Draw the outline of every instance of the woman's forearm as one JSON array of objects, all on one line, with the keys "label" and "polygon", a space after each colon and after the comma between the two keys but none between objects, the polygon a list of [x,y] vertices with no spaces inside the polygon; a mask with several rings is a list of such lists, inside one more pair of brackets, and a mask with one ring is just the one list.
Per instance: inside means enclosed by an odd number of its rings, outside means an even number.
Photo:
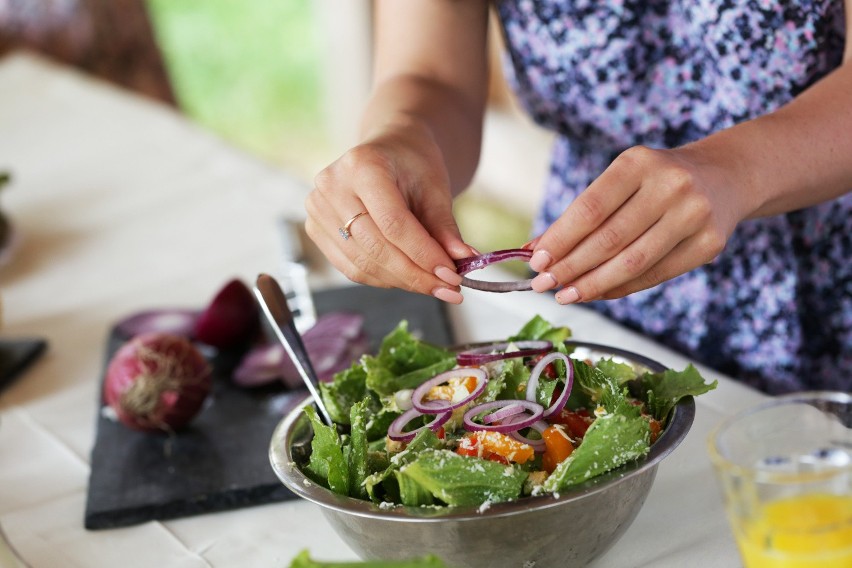
[{"label": "woman's forearm", "polygon": [[364,140],[374,139],[397,127],[413,127],[425,130],[435,141],[441,150],[448,172],[453,193],[457,194],[469,184],[475,172],[479,158],[484,107],[484,97],[477,99],[431,79],[409,74],[388,77],[376,86],[362,120],[361,134]]}]

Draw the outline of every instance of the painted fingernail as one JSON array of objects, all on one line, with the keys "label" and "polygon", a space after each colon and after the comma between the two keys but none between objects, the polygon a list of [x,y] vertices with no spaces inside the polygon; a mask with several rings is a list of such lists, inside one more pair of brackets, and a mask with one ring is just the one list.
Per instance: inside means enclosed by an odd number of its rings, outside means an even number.
[{"label": "painted fingernail", "polygon": [[575,303],[581,300],[581,296],[578,290],[575,287],[571,286],[563,289],[556,293],[555,297],[557,302],[562,305]]},{"label": "painted fingernail", "polygon": [[456,272],[449,268],[445,266],[439,266],[434,270],[434,274],[443,281],[452,286],[457,286],[461,284],[463,277]]},{"label": "painted fingernail", "polygon": [[537,292],[543,292],[552,289],[558,285],[558,282],[555,276],[549,272],[542,272],[532,279],[531,284],[533,290]]},{"label": "painted fingernail", "polygon": [[478,256],[482,254],[481,252],[472,246],[470,245],[468,245],[468,246],[473,254]]},{"label": "painted fingernail", "polygon": [[529,241],[520,247],[523,249],[533,249],[540,239],[540,237],[535,237],[535,238]]},{"label": "painted fingernail", "polygon": [[455,291],[451,290],[447,288],[438,287],[432,291],[432,295],[438,299],[452,304],[460,304],[463,300],[463,296],[459,293]]},{"label": "painted fingernail", "polygon": [[553,261],[552,257],[546,250],[539,250],[533,254],[528,265],[536,272],[540,272],[546,269]]}]

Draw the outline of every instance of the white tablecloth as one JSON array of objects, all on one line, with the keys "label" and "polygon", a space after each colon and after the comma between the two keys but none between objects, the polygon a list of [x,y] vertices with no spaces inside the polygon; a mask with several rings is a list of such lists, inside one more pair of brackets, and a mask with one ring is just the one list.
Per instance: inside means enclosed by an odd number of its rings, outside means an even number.
[{"label": "white tablecloth", "polygon": [[[108,327],[120,316],[151,306],[197,306],[200,298],[209,298],[230,276],[252,281],[258,272],[275,272],[279,265],[279,243],[275,225],[282,213],[300,217],[307,186],[278,169],[238,151],[167,109],[41,59],[19,54],[0,61],[0,170],[9,168],[15,179],[0,197],[17,230],[17,243],[12,258],[0,270],[0,293],[4,308],[0,338],[39,336],[49,340],[49,352],[0,396],[0,523],[13,547],[30,567],[215,566],[283,567],[303,547],[325,561],[357,558],[334,533],[315,505],[298,501],[91,533],[82,527],[91,451],[94,439],[98,384]],[[724,416],[763,397],[704,367],[705,378],[720,380],[719,389],[698,399],[696,421],[686,441],[662,464],[647,503],[627,534],[596,566],[603,567],[732,567],[739,563],[706,451],[707,432]],[[507,335],[536,313],[573,328],[576,338],[621,346],[682,369],[687,359],[579,307],[558,307],[552,299],[532,293],[497,295],[466,291],[466,302],[450,311],[459,341],[487,340]],[[320,286],[342,281],[331,270],[314,267],[311,283]]]}]

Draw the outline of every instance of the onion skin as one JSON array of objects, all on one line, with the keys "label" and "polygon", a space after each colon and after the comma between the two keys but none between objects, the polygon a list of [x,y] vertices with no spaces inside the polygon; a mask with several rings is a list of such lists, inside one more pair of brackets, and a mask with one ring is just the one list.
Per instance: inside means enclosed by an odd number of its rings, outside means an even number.
[{"label": "onion skin", "polygon": [[146,432],[173,432],[186,426],[199,412],[212,387],[211,367],[198,349],[188,340],[181,336],[159,333],[149,333],[137,336],[120,347],[112,357],[107,367],[103,388],[103,400],[114,410],[120,422],[131,429]]},{"label": "onion skin", "polygon": [[254,335],[259,326],[260,314],[256,301],[250,289],[240,279],[232,279],[216,294],[211,302],[201,313],[195,323],[194,336],[196,340],[219,349],[226,349],[236,347],[247,343]]}]

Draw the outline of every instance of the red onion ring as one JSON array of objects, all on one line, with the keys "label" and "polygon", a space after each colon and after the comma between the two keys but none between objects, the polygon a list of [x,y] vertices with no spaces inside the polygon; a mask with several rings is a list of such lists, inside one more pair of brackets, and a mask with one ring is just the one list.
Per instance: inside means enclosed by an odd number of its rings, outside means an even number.
[{"label": "red onion ring", "polygon": [[[412,406],[420,412],[426,414],[437,414],[452,410],[464,405],[478,396],[483,392],[487,383],[487,372],[480,368],[456,368],[439,374],[421,384],[413,391],[411,399]],[[452,378],[475,376],[477,384],[472,393],[458,401],[435,400],[427,401],[423,400],[431,388],[447,382]]]},{"label": "red onion ring", "polygon": [[[535,452],[540,453],[544,452],[546,449],[546,444],[544,439],[531,439],[521,434],[519,430],[516,430],[509,433],[512,438],[520,442],[532,446]],[[546,422],[542,420],[538,420],[529,426],[540,433],[543,433],[548,426]],[[511,417],[508,422],[511,422]]]},{"label": "red onion ring", "polygon": [[486,424],[491,424],[500,422],[510,417],[514,417],[519,414],[524,412],[525,407],[519,404],[509,404],[495,411],[485,415],[482,418],[482,422]]},{"label": "red onion ring", "polygon": [[388,428],[388,436],[391,440],[403,442],[408,442],[414,439],[419,431],[426,428],[436,431],[448,421],[453,412],[449,411],[439,414],[430,414],[434,417],[432,421],[417,429],[407,432],[403,431],[403,428],[414,419],[426,415],[413,408],[411,408],[395,419]]},{"label": "red onion ring", "polygon": [[513,260],[522,260],[529,261],[532,255],[532,250],[526,249],[505,249],[454,261],[459,275],[464,276],[460,286],[486,291],[502,293],[503,292],[532,290],[531,279],[503,282],[489,282],[467,278],[465,275],[470,272],[484,268],[492,264]]},{"label": "red onion ring", "polygon": [[[485,430],[506,433],[524,428],[529,426],[541,418],[544,410],[542,406],[536,402],[525,400],[510,399],[506,400],[500,400],[484,403],[473,407],[466,412],[463,417],[463,424],[468,431],[476,431]],[[526,412],[511,413],[514,417],[509,424],[504,423],[496,424],[490,423],[480,424],[473,421],[474,417],[487,411],[494,409],[500,409],[513,405],[519,405],[526,411],[530,411],[532,414],[527,414],[525,418],[520,418],[519,415]],[[482,418],[484,423],[486,418]]]},{"label": "red onion ring", "polygon": [[[553,347],[552,342],[544,340],[523,340],[525,341],[505,342],[501,342],[474,348],[463,351],[457,355],[457,364],[462,366],[471,365],[479,365],[499,360],[511,358],[530,356],[545,354],[551,351]],[[519,350],[506,353],[506,349],[511,345],[515,345]]]},{"label": "red onion ring", "polygon": [[570,358],[560,352],[553,352],[546,355],[540,359],[531,372],[530,378],[527,385],[526,400],[536,401],[536,391],[540,377],[547,365],[557,359],[561,359],[565,362],[566,368],[566,372],[565,385],[556,401],[548,408],[543,413],[543,418],[547,418],[553,414],[561,411],[564,407],[570,395],[573,385],[574,373]]}]

